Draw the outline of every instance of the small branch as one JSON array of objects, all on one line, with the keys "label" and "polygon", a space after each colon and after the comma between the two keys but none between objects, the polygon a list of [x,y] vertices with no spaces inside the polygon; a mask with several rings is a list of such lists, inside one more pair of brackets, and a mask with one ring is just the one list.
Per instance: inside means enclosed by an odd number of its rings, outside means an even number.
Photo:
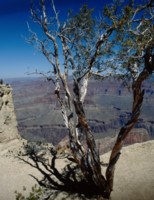
[{"label": "small branch", "polygon": [[40,75],[46,78],[47,79],[45,80],[52,81],[55,86],[55,80],[50,76],[49,78],[49,76],[42,72],[38,72],[37,68],[34,72],[28,72],[27,75]]},{"label": "small branch", "polygon": [[58,14],[55,7],[54,0],[52,0],[52,5],[55,16],[57,22],[58,28],[59,30],[61,27],[59,19]]}]

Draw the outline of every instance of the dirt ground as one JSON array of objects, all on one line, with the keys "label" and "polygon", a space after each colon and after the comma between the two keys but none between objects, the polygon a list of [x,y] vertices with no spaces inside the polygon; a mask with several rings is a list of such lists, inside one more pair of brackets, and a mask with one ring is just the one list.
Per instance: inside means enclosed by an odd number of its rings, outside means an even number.
[{"label": "dirt ground", "polygon": [[[121,156],[116,166],[114,184],[114,191],[112,192],[111,199],[114,200],[154,200],[154,141],[149,141],[144,143],[136,144],[126,147],[122,149]],[[37,171],[19,160],[14,158],[10,152],[14,151],[14,155],[18,151],[22,144],[22,142],[18,140],[14,140],[4,144],[0,143],[0,200],[15,200],[15,190],[21,193],[24,185],[27,189],[26,191],[29,192],[31,188],[36,182],[29,174],[32,174],[38,177],[42,176],[37,172]],[[100,157],[104,162],[108,162],[109,154],[108,153]],[[69,199],[71,198],[65,198],[65,194],[61,193],[55,200]],[[58,168],[62,168],[65,164],[61,159],[58,163]]]}]

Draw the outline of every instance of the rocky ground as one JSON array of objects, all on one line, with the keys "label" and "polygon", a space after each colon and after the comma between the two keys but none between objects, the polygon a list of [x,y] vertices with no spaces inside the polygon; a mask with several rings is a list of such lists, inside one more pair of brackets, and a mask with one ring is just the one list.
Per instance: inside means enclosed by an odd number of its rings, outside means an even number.
[{"label": "rocky ground", "polygon": [[[111,199],[114,200],[150,200],[154,199],[154,146],[154,141],[149,141],[144,143],[136,144],[123,148],[122,153],[120,159],[117,164],[115,173],[114,188]],[[18,139],[8,142],[4,143],[0,143],[0,200],[15,200],[15,196],[14,191],[16,190],[22,192],[24,185],[27,189],[27,194],[31,188],[36,182],[29,174],[32,174],[38,177],[42,176],[35,170],[28,165],[20,161],[13,156],[18,154],[17,153],[22,145],[23,141]],[[58,200],[67,199],[71,199],[71,197],[66,198],[67,195],[61,192],[55,199]],[[109,153],[102,155],[101,158],[104,162],[108,162]],[[65,164],[61,159],[57,163],[57,168],[63,168]]]}]

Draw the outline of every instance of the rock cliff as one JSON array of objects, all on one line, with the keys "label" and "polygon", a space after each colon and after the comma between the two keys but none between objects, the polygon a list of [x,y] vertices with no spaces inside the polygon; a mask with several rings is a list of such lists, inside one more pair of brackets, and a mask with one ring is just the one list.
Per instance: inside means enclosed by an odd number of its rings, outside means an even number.
[{"label": "rock cliff", "polygon": [[[13,94],[15,109],[16,114],[18,123],[18,130],[21,136],[22,137],[28,140],[50,142],[56,145],[64,138],[67,132],[66,128],[64,126],[63,119],[61,113],[60,107],[56,100],[54,92],[54,85],[50,82],[45,81],[47,80],[40,78],[26,78],[7,80],[13,87]],[[86,116],[92,131],[96,139],[108,137],[114,137],[118,132],[121,127],[129,120],[131,115],[132,99],[132,95],[131,91],[120,82],[112,79],[108,79],[101,81],[91,80],[89,83],[88,92],[84,103]],[[135,127],[136,128],[146,129],[149,135],[150,139],[154,139],[154,122],[153,118],[154,112],[154,86],[153,84],[154,78],[143,85],[143,89],[145,90],[145,96],[143,104],[142,113]],[[147,135],[144,137],[139,134],[139,142],[141,138],[146,139]],[[128,141],[132,143],[133,140],[131,135]],[[72,83],[70,79],[69,86],[72,89]],[[135,132],[135,138],[137,137]]]},{"label": "rock cliff", "polygon": [[13,102],[12,93],[12,88],[8,85],[6,85],[2,83],[0,83],[0,143],[5,142],[7,142],[11,140],[20,138],[19,133],[18,135],[17,124],[16,115],[15,115]]}]

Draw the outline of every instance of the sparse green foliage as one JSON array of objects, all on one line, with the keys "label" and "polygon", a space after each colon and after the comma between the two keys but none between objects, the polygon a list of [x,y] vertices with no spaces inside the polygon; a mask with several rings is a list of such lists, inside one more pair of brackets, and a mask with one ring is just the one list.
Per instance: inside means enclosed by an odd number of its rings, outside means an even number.
[{"label": "sparse green foliage", "polygon": [[44,193],[43,188],[40,187],[35,184],[32,188],[31,191],[27,197],[24,196],[25,191],[26,193],[26,189],[27,188],[23,187],[23,193],[18,193],[20,192],[15,191],[15,196],[16,200],[38,200],[42,197],[43,193]]},{"label": "sparse green foliage", "polygon": [[[78,183],[79,185],[72,188],[71,192],[85,193],[81,188],[84,186],[95,190],[91,195],[103,198],[109,199],[113,188],[113,183],[115,166],[120,156],[123,142],[129,132],[135,125],[140,115],[145,92],[142,89],[142,82],[148,78],[154,71],[154,10],[154,0],[147,2],[141,1],[140,5],[135,1],[131,0],[127,2],[118,0],[114,1],[114,4],[105,6],[103,10],[103,15],[99,20],[95,20],[92,15],[93,11],[86,6],[84,6],[80,9],[79,13],[74,15],[70,11],[68,20],[63,23],[59,22],[59,18],[53,0],[53,13],[55,17],[49,17],[46,9],[45,0],[40,0],[39,10],[35,8],[33,3],[31,13],[34,21],[40,25],[44,38],[38,38],[36,34],[30,30],[31,34],[30,43],[36,46],[43,54],[47,59],[51,65],[51,71],[45,75],[49,81],[52,81],[55,86],[55,94],[60,105],[65,125],[69,133],[69,143],[73,162],[80,172],[82,178],[78,181],[75,174],[74,168],[68,168],[61,174],[55,167],[56,152],[52,152],[52,160],[51,165],[47,166],[46,159],[41,159],[44,154],[40,153],[40,149],[36,147],[31,149],[27,149],[27,155],[33,160],[34,165],[28,162],[27,163],[36,168],[45,176],[42,182],[35,178],[41,186],[57,190],[70,191],[67,187]],[[87,91],[89,79],[94,77],[105,78],[110,76],[117,78],[128,78],[132,87],[133,99],[132,114],[125,125],[121,129],[119,133],[115,144],[112,150],[108,166],[105,175],[102,175],[99,151],[96,144],[84,110],[84,102]],[[51,173],[55,177],[59,179],[56,181],[44,170],[42,170],[41,166]],[[72,84],[73,89],[68,85],[69,75],[72,75]],[[65,178],[71,173],[72,179]],[[64,184],[59,186],[59,181]],[[49,187],[49,185],[54,185],[54,188]],[[55,21],[57,25],[55,29]]]}]

